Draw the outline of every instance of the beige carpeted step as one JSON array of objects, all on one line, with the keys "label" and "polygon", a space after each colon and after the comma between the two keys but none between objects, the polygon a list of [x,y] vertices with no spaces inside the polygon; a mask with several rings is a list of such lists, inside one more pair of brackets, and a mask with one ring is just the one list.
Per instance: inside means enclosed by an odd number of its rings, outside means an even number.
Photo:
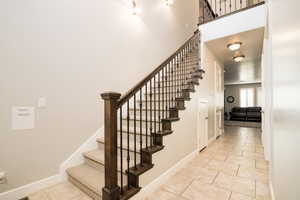
[{"label": "beige carpeted step", "polygon": [[78,166],[67,169],[66,171],[69,176],[69,181],[71,182],[94,199],[98,200],[102,199],[101,197],[102,193],[102,189],[104,186],[104,171],[92,167],[86,164],[83,164]]},{"label": "beige carpeted step", "polygon": [[[83,154],[85,158],[86,163],[92,167],[99,169],[105,170],[104,169],[104,165],[105,161],[104,156],[104,150],[99,149],[95,149],[95,150],[90,151]],[[124,174],[128,166],[127,165],[126,152],[123,152],[123,172]],[[118,170],[121,171],[120,162],[120,156],[118,156]],[[134,166],[134,163],[133,156],[130,161],[130,167]]]},{"label": "beige carpeted step", "polygon": [[[134,144],[133,135],[130,135],[129,144],[129,150],[130,152],[134,152]],[[104,148],[104,137],[102,138],[98,138],[97,141],[101,146],[101,149],[100,146],[99,147],[102,151]],[[127,136],[124,135],[123,138],[123,148],[124,150],[127,149]],[[136,151],[139,155],[140,150],[139,137],[135,138],[137,139],[136,147]],[[143,141],[142,148],[145,148],[146,146],[146,144],[144,140]],[[120,148],[120,141],[118,138],[118,148]],[[147,144],[150,144],[150,139],[148,141],[149,143]]]}]

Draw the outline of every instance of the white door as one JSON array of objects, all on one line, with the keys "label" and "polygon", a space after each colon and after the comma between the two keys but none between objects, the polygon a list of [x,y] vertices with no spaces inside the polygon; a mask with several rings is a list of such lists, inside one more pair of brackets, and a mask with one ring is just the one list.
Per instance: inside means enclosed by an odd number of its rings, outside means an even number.
[{"label": "white door", "polygon": [[222,128],[222,118],[223,112],[221,108],[224,107],[224,97],[222,89],[222,74],[221,76],[222,71],[221,68],[217,62],[215,62],[215,127],[215,138],[219,136],[223,133]]},{"label": "white door", "polygon": [[201,101],[199,106],[198,121],[198,147],[199,151],[206,147],[208,144],[208,102],[206,101]]}]

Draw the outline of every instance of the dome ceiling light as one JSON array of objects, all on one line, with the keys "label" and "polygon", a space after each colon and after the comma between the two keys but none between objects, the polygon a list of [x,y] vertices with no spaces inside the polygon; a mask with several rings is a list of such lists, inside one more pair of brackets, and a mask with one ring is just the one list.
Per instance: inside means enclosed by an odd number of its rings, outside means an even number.
[{"label": "dome ceiling light", "polygon": [[236,50],[240,49],[240,48],[242,44],[241,42],[236,42],[234,43],[228,44],[227,47],[229,49],[232,51],[236,51]]},{"label": "dome ceiling light", "polygon": [[243,59],[244,61],[245,55],[241,54],[241,55],[234,56],[233,59],[235,62],[241,62]]}]

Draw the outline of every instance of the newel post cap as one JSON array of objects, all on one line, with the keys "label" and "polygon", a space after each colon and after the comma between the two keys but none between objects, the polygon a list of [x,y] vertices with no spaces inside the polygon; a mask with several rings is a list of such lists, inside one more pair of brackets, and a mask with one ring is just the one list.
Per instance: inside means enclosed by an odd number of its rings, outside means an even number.
[{"label": "newel post cap", "polygon": [[107,100],[115,100],[120,99],[121,95],[120,93],[112,92],[105,92],[101,94],[102,99]]}]

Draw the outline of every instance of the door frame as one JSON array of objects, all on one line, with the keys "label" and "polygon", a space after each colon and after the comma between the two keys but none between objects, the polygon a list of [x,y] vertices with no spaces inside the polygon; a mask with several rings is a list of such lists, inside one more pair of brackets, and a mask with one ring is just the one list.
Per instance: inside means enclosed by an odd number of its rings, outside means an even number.
[{"label": "door frame", "polygon": [[[214,80],[214,99],[215,103],[214,110],[214,137],[215,139],[219,136],[223,134],[223,131],[221,127],[219,127],[219,123],[222,123],[222,111],[221,112],[218,108],[219,104],[222,100],[223,103],[223,98],[221,101],[219,94],[219,92],[220,94],[222,89],[221,84],[222,80],[221,79],[222,71],[221,67],[216,60],[215,62],[214,60],[214,67],[215,71]],[[219,113],[220,111],[221,113]]]},{"label": "door frame", "polygon": [[[200,141],[201,135],[200,127],[201,123],[200,114],[201,109],[200,109],[201,104],[206,104],[208,110],[209,108],[209,101],[206,99],[201,99],[203,98],[199,99],[198,104],[197,122],[197,149],[200,151],[206,147],[207,147],[209,142],[208,135],[208,129],[209,123],[207,120],[206,140],[202,143],[205,145],[201,147]],[[209,114],[210,113],[207,113],[207,118]],[[206,119],[209,120],[209,119],[210,118]]]}]

